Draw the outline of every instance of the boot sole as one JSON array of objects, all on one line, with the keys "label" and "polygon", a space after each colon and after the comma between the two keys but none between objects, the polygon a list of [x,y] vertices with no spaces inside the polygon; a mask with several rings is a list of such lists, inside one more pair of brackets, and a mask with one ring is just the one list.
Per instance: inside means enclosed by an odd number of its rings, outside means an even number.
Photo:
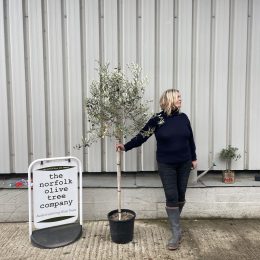
[{"label": "boot sole", "polygon": [[168,250],[172,250],[170,251],[176,250],[180,247],[176,246],[178,247],[174,247],[168,246]]}]

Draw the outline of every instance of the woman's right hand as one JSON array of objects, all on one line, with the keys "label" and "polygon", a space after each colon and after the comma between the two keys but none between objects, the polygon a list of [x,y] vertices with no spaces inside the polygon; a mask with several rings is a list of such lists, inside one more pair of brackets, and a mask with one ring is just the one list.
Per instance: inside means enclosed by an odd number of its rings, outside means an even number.
[{"label": "woman's right hand", "polygon": [[125,149],[124,145],[119,143],[120,144],[116,144],[116,151],[125,151]]}]

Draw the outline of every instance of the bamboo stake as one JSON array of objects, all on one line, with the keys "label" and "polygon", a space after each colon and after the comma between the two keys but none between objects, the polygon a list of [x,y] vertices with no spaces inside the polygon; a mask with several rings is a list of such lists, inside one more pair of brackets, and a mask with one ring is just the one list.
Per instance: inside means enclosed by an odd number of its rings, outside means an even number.
[{"label": "bamboo stake", "polygon": [[[119,220],[121,220],[121,151],[119,150],[117,150],[117,185],[118,201],[118,208]],[[118,142],[119,144],[119,139]]]}]

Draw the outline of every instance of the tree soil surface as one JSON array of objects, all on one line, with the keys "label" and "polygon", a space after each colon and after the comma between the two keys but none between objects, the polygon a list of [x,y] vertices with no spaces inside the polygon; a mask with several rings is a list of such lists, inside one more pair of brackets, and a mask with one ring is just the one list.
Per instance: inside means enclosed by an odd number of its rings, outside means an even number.
[{"label": "tree soil surface", "polygon": [[[128,212],[126,212],[122,211],[121,215],[121,219],[120,221],[124,221],[129,220],[135,217],[134,216],[134,215]],[[115,213],[114,214],[110,216],[110,220],[115,221],[119,221],[119,214],[117,212]]]}]

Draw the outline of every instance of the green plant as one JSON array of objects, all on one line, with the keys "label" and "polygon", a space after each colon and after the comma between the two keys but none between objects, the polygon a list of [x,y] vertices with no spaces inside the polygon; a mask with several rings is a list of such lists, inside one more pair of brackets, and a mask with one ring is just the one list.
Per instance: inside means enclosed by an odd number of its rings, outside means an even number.
[{"label": "green plant", "polygon": [[229,144],[227,148],[223,148],[220,153],[220,159],[225,160],[226,162],[226,169],[227,171],[231,171],[231,164],[232,160],[237,160],[241,158],[241,156],[238,152],[238,148],[230,145]]},{"label": "green plant", "polygon": [[[123,139],[136,133],[142,128],[148,119],[148,101],[143,101],[144,89],[147,80],[141,78],[141,68],[136,64],[128,65],[125,73],[121,70],[117,68],[113,70],[109,70],[109,64],[103,65],[99,64],[98,73],[99,78],[97,81],[93,81],[90,87],[90,94],[85,101],[85,106],[87,114],[87,118],[90,128],[87,132],[87,137],[82,139],[82,144],[75,146],[78,148],[89,146],[101,138],[109,137],[114,138],[117,143],[122,143]],[[121,219],[121,160],[120,151],[117,151],[117,169],[118,191],[118,205],[119,219]]]}]

